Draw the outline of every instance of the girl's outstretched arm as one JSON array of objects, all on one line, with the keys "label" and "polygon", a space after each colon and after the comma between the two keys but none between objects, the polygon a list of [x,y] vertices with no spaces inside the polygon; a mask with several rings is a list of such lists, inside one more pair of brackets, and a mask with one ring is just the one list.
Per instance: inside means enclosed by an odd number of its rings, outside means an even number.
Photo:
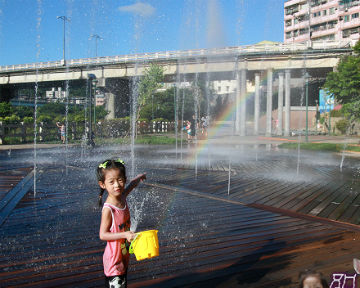
[{"label": "girl's outstretched arm", "polygon": [[129,185],[126,187],[124,193],[126,198],[130,192],[138,185],[140,181],[142,181],[146,179],[146,173],[143,173],[138,175],[130,181]]}]

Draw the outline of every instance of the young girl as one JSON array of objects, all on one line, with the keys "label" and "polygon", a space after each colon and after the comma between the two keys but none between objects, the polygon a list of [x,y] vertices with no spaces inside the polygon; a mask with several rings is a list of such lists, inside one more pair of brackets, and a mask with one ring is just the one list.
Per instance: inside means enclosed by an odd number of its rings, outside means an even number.
[{"label": "young girl", "polygon": [[103,206],[99,235],[101,240],[108,241],[103,256],[103,261],[104,271],[106,278],[106,287],[127,287],[127,270],[129,262],[128,244],[135,238],[135,233],[130,230],[130,214],[126,199],[129,193],[137,186],[139,182],[146,179],[146,174],[141,174],[134,178],[125,189],[126,177],[126,172],[124,162],[120,160],[107,160],[100,164],[97,169],[97,178],[100,188],[99,202],[100,208],[102,205],[102,195],[106,189],[108,196]]}]

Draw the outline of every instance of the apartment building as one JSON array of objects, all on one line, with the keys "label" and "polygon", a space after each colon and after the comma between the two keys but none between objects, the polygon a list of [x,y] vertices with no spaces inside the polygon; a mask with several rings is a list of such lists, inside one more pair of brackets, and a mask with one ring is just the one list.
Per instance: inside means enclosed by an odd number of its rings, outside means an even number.
[{"label": "apartment building", "polygon": [[284,43],[293,43],[317,41],[330,40],[353,44],[360,39],[360,0],[289,0],[284,2]]}]

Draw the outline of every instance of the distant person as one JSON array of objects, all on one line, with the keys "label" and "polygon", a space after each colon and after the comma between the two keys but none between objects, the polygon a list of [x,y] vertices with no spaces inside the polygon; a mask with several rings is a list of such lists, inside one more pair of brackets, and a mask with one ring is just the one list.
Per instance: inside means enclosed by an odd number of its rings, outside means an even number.
[{"label": "distant person", "polygon": [[86,143],[92,147],[95,147],[95,141],[94,143],[95,135],[95,134],[92,130],[91,135],[89,134],[91,133],[88,133],[89,137],[88,135],[88,143]]},{"label": "distant person", "polygon": [[196,129],[195,125],[196,127],[195,120],[195,115],[193,115],[190,121],[190,139],[194,139],[194,138],[196,134]]},{"label": "distant person", "polygon": [[[126,199],[130,192],[142,181],[146,179],[146,174],[141,174],[134,178],[126,188],[126,171],[123,160],[119,159],[117,160],[106,160],[99,165],[96,171],[98,183],[100,187],[99,202],[99,206],[102,207],[102,214],[99,235],[100,239],[107,242],[103,257],[103,263],[106,287],[116,287],[123,288],[127,287],[127,273],[129,261],[129,253],[128,248],[131,242],[135,237],[135,233],[129,230],[131,225],[129,208]],[[108,195],[104,204],[102,206],[102,197],[105,190],[107,191]]]},{"label": "distant person", "polygon": [[299,288],[328,288],[329,286],[326,280],[323,276],[322,273],[311,270],[306,270],[299,273]]},{"label": "distant person", "polygon": [[60,131],[60,138],[63,144],[65,143],[66,136],[65,133],[65,125],[60,123],[61,122],[56,122],[56,124]]},{"label": "distant person", "polygon": [[191,131],[191,125],[190,121],[187,120],[186,123],[186,127],[185,125],[184,129],[187,133],[187,139],[189,140],[191,136],[190,137]]},{"label": "distant person", "polygon": [[206,138],[208,134],[208,132],[207,131],[209,123],[209,116],[206,116],[201,118],[202,124],[202,133]]}]

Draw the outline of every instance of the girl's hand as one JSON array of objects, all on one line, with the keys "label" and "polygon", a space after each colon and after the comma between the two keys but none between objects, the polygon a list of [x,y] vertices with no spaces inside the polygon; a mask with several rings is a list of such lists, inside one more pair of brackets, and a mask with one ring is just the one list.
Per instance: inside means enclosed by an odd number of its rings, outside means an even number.
[{"label": "girl's hand", "polygon": [[136,187],[140,181],[144,181],[146,178],[146,173],[142,173],[144,174],[140,174],[135,177],[132,181],[132,182]]},{"label": "girl's hand", "polygon": [[141,180],[142,181],[146,179],[146,173],[142,173],[144,174],[140,174],[135,177],[136,180]]},{"label": "girl's hand", "polygon": [[131,231],[124,232],[126,233],[126,239],[129,243],[130,242],[134,239],[136,235],[135,233]]}]

